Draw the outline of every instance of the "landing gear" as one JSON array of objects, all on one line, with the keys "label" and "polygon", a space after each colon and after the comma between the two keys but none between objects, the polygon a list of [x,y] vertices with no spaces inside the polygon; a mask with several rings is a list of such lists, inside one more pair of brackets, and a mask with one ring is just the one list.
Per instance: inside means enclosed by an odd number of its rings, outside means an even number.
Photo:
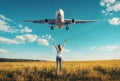
[{"label": "landing gear", "polygon": [[54,26],[51,26],[50,29],[53,30],[54,30]]},{"label": "landing gear", "polygon": [[67,25],[65,29],[68,30],[69,30],[69,26]]}]

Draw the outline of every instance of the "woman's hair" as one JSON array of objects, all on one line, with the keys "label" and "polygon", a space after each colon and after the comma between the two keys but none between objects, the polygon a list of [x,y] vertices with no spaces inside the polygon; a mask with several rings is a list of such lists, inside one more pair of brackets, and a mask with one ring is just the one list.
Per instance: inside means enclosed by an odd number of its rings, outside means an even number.
[{"label": "woman's hair", "polygon": [[62,47],[59,43],[58,47],[60,51],[62,51]]}]

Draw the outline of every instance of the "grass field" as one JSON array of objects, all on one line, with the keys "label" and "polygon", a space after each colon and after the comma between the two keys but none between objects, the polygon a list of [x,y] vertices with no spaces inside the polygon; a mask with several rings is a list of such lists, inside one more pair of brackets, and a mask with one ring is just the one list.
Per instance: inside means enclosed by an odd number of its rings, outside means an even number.
[{"label": "grass field", "polygon": [[57,75],[56,70],[56,66],[55,62],[0,62],[0,81],[120,81],[120,60],[112,60],[108,61],[92,61],[74,62],[63,62],[63,70],[62,75]]}]

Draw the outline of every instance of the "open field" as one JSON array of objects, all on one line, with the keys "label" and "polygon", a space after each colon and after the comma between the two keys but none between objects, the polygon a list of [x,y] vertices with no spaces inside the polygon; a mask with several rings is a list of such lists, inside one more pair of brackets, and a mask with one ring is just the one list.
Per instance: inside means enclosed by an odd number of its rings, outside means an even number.
[{"label": "open field", "polygon": [[120,60],[113,60],[109,61],[92,61],[74,62],[63,62],[63,71],[62,75],[57,75],[55,65],[56,65],[55,62],[0,62],[0,81],[120,81]]}]

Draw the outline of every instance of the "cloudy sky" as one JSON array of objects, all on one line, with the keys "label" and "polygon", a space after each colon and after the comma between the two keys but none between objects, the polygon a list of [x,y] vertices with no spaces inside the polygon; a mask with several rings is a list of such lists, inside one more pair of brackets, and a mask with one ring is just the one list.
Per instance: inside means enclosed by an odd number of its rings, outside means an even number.
[{"label": "cloudy sky", "polygon": [[[45,0],[0,0],[0,57],[5,58],[10,58],[31,59],[51,60],[55,60],[56,56],[56,52],[51,41],[52,38],[54,38],[56,42],[56,44],[63,44],[64,39],[67,39],[67,43],[63,54],[63,60],[99,60],[116,59],[120,59],[120,0],[70,0],[69,2],[64,0],[57,1]],[[65,18],[70,19],[83,19],[87,20],[91,19],[96,20],[100,20],[100,22],[91,23],[83,24],[79,24],[75,25],[75,24],[70,25],[70,30],[66,31],[64,27],[62,30],[60,30],[56,28],[52,31],[49,27],[51,26],[47,24],[36,24],[32,23],[22,22],[22,20],[41,19],[55,19],[55,16],[56,12],[59,8],[63,9],[65,14]]]}]

